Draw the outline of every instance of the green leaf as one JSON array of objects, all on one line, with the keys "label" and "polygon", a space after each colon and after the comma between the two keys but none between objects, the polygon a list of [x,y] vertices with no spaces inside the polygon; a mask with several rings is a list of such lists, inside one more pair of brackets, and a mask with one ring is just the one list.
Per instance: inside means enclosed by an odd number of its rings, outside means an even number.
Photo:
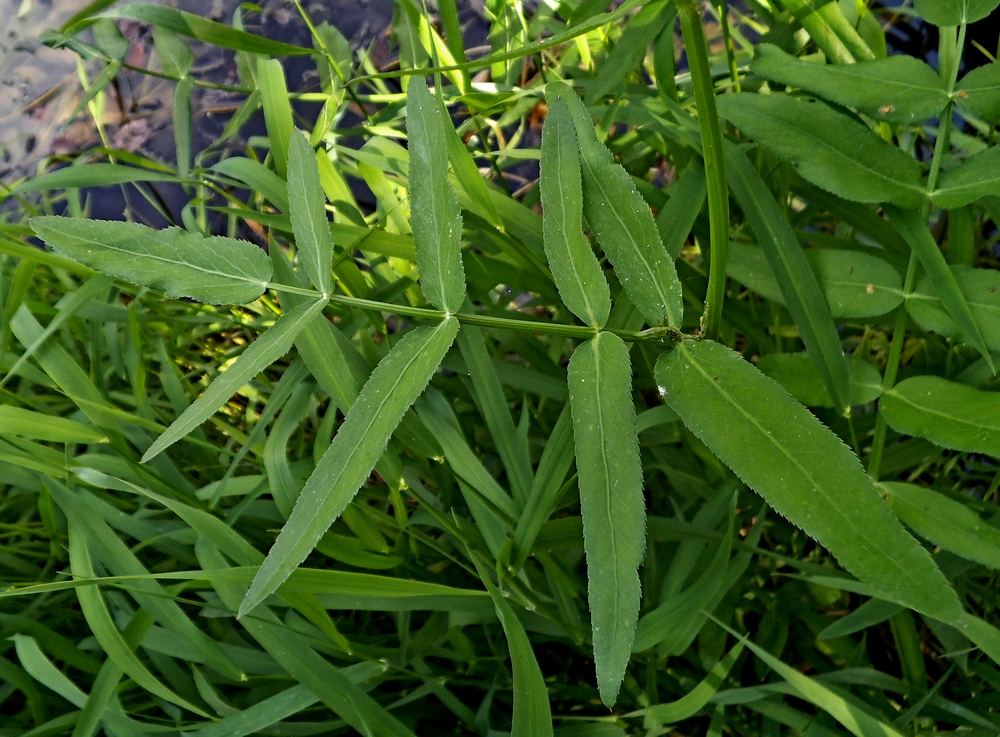
[{"label": "green leaf", "polygon": [[981,390],[933,376],[917,376],[905,380],[886,393],[880,401],[879,409],[889,427],[903,434],[923,437],[945,448],[976,453],[984,453],[1000,458],[1000,394]]},{"label": "green leaf", "polygon": [[726,143],[725,148],[729,185],[769,263],[778,283],[786,304],[799,329],[803,341],[838,411],[845,411],[850,402],[850,380],[841,342],[827,302],[806,257],[781,209],[756,170],[737,146]]},{"label": "green leaf", "polygon": [[[778,383],[798,401],[807,406],[833,407],[833,402],[814,364],[806,353],[775,353],[760,357],[757,366],[760,370]],[[882,394],[882,378],[877,369],[857,355],[846,356],[851,383],[851,407],[872,402]]]},{"label": "green leaf", "polygon": [[995,369],[988,348],[962,291],[954,275],[923,218],[919,212],[901,210],[887,205],[885,211],[893,225],[911,247],[930,278],[941,302],[960,331],[983,356],[994,373]]},{"label": "green leaf", "polygon": [[83,707],[87,700],[87,695],[83,692],[59,670],[54,665],[42,651],[33,637],[16,634],[10,638],[14,643],[17,654],[22,666],[29,675],[79,708]]},{"label": "green leaf", "polygon": [[448,181],[448,163],[447,142],[440,109],[421,76],[410,79],[407,91],[407,120],[410,148],[409,185],[413,234],[416,250],[416,257],[425,296],[432,305],[448,313],[458,313],[465,299],[465,276],[461,253],[462,218],[456,196]]},{"label": "green leaf", "polygon": [[161,27],[179,34],[193,38],[215,46],[258,54],[289,55],[307,55],[313,53],[312,49],[274,41],[227,26],[190,13],[148,3],[130,3],[102,12],[101,17],[133,20],[156,27]]},{"label": "green leaf", "polygon": [[337,434],[307,482],[292,512],[240,606],[239,617],[251,611],[277,589],[309,554],[320,538],[351,501],[383,452],[391,435],[407,410],[424,390],[457,334],[458,324],[454,318],[448,318],[434,328],[418,328],[406,334],[378,365],[351,408]]},{"label": "green leaf", "polygon": [[[993,269],[973,269],[954,265],[951,269],[970,309],[986,344],[991,351],[1000,352],[1000,272]],[[957,327],[936,293],[932,279],[926,275],[920,279],[914,292],[907,296],[906,309],[915,320],[926,329],[966,343],[972,342]]]},{"label": "green leaf", "polygon": [[182,41],[176,33],[162,26],[154,26],[152,30],[153,42],[160,59],[161,68],[167,74],[177,77],[183,77],[187,75],[193,65],[195,57],[188,44]]},{"label": "green leaf", "polygon": [[609,287],[596,257],[583,231],[583,194],[580,169],[579,146],[568,106],[562,97],[554,97],[551,101],[542,138],[539,186],[543,211],[544,245],[548,262],[561,298],[568,308],[584,322],[596,328],[603,327],[610,313],[611,304]]},{"label": "green leaf", "polygon": [[796,695],[828,713],[856,737],[904,737],[902,733],[869,712],[864,703],[848,698],[816,679],[808,677],[779,660],[763,648],[758,646],[720,622],[716,622],[747,647],[791,686]]},{"label": "green leaf", "polygon": [[657,228],[669,256],[674,259],[678,257],[705,202],[707,191],[707,183],[704,162],[696,157],[687,166],[665,206],[661,209],[656,221]]},{"label": "green leaf", "polygon": [[672,724],[690,718],[706,706],[722,685],[734,664],[744,650],[744,642],[739,642],[713,667],[702,681],[683,697],[673,702],[648,707],[642,711],[633,713],[628,716],[648,715],[663,724]]},{"label": "green leaf", "polygon": [[975,22],[986,17],[1000,4],[999,0],[914,0],[914,6],[920,16],[930,23],[940,26],[956,26]]},{"label": "green leaf", "polygon": [[183,438],[209,418],[238,390],[258,374],[288,352],[297,336],[312,319],[321,312],[326,304],[325,299],[300,305],[282,316],[241,354],[228,368],[212,381],[207,390],[180,415],[157,439],[143,455],[142,462],[146,463],[174,443]]},{"label": "green leaf", "polygon": [[625,169],[618,164],[611,153],[597,138],[591,117],[576,93],[565,83],[557,82],[546,86],[546,98],[551,106],[557,97],[567,102],[575,127],[581,155],[584,215],[612,264],[620,281],[634,304],[651,325],[681,326],[683,310],[682,290],[672,261],[663,246],[649,207],[636,189]]},{"label": "green leaf", "polygon": [[72,420],[14,407],[0,405],[0,433],[41,440],[64,443],[99,443],[106,441],[106,435],[97,429]]},{"label": "green leaf", "polygon": [[260,163],[244,157],[229,157],[211,166],[213,170],[249,185],[253,192],[261,195],[282,212],[289,213],[290,209],[286,183],[272,171]]},{"label": "green leaf", "polygon": [[155,181],[174,182],[180,181],[178,177],[172,173],[106,163],[94,163],[69,166],[50,173],[29,179],[12,189],[11,194],[20,194],[28,192],[85,187],[100,187],[127,183]]},{"label": "green leaf", "polygon": [[615,703],[632,649],[640,601],[639,567],[645,554],[645,504],[642,491],[643,483],[631,389],[631,370],[627,346],[612,333],[601,333],[577,348],[570,361],[568,379],[572,412],[588,574],[588,597],[591,613],[595,663],[601,700],[610,707]]},{"label": "green leaf", "polygon": [[546,684],[523,626],[500,590],[492,581],[477,559],[470,554],[482,581],[493,601],[507,640],[511,658],[513,687],[513,714],[511,735],[553,736],[551,713]]},{"label": "green leaf", "polygon": [[920,167],[910,155],[883,140],[864,125],[818,102],[809,102],[784,95],[737,93],[721,96],[718,101],[720,114],[783,160],[794,163],[802,177],[822,188],[848,200],[863,202],[890,202],[905,208],[919,208],[926,199]]},{"label": "green leaf", "polygon": [[959,208],[974,202],[983,196],[1000,194],[1000,146],[993,146],[974,154],[954,168],[947,171],[942,177],[937,188],[929,194],[934,205],[947,209]]},{"label": "green leaf", "polygon": [[289,212],[302,266],[312,283],[325,295],[333,291],[332,264],[334,245],[325,212],[325,198],[320,182],[319,171],[314,152],[307,139],[301,132],[294,132],[291,137],[288,154],[288,180]]},{"label": "green leaf", "polygon": [[260,57],[257,61],[257,81],[262,103],[266,127],[270,144],[270,153],[276,172],[281,179],[287,179],[287,170],[289,146],[294,127],[293,118],[282,64],[277,60]]},{"label": "green leaf", "polygon": [[163,230],[157,230],[133,223],[114,222],[45,216],[33,218],[30,223],[37,236],[58,252],[108,275],[165,292],[170,297],[184,297],[215,304],[240,304],[255,301],[265,290],[272,271],[266,254],[252,243],[221,237],[206,237],[174,227]]},{"label": "green leaf", "polygon": [[847,570],[892,600],[946,622],[963,615],[958,598],[925,549],[911,537],[882,503],[874,484],[852,452],[808,411],[736,353],[718,343],[684,342],[658,360],[655,375],[665,400],[697,436],[746,483],[781,514],[827,548]]},{"label": "green leaf", "polygon": [[955,100],[962,109],[987,122],[994,125],[1000,122],[1000,63],[994,62],[974,69],[961,79],[957,87]]},{"label": "green leaf", "polygon": [[933,544],[967,559],[989,567],[1000,571],[1000,531],[990,525],[965,505],[948,497],[942,493],[913,484],[890,482],[880,484],[887,504],[906,525]]},{"label": "green leaf", "polygon": [[812,92],[838,104],[855,108],[873,118],[901,124],[924,122],[938,115],[949,99],[944,81],[929,65],[911,56],[898,55],[850,64],[825,64],[800,60],[771,44],[763,43],[755,47],[751,70],[771,80]]},{"label": "green leaf", "polygon": [[[824,248],[805,250],[805,256],[829,305],[833,318],[848,319],[871,317],[887,314],[900,305],[903,300],[901,277],[893,266],[879,257],[860,251]],[[766,298],[781,304],[786,304],[778,281],[768,262],[765,249],[734,243],[730,246],[730,257],[727,273],[742,284]]]}]

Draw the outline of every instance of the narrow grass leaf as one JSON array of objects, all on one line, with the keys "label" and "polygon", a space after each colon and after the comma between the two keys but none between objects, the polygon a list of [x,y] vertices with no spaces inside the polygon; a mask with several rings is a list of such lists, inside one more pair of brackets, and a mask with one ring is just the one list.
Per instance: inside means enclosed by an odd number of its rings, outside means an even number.
[{"label": "narrow grass leaf", "polygon": [[789,310],[799,329],[802,339],[838,410],[843,412],[850,403],[850,380],[842,345],[827,302],[807,259],[781,209],[756,170],[737,146],[726,143],[725,150],[730,187],[770,265]]},{"label": "narrow grass leaf", "polygon": [[99,187],[138,182],[180,182],[179,178],[172,173],[107,163],[94,163],[69,166],[25,181],[11,190],[11,194],[85,187]]},{"label": "narrow grass leaf", "polygon": [[610,313],[611,303],[609,287],[596,257],[583,231],[583,195],[578,142],[568,105],[562,97],[555,97],[551,100],[542,138],[539,186],[543,211],[543,234],[546,257],[561,298],[569,310],[587,324],[597,328],[603,327]]},{"label": "narrow grass leaf", "polygon": [[270,727],[316,704],[321,699],[305,686],[300,684],[287,689],[253,704],[240,712],[230,715],[215,723],[188,733],[189,737],[244,737],[248,735],[258,734]]},{"label": "narrow grass leaf", "polygon": [[909,154],[883,140],[864,125],[832,109],[823,103],[803,101],[789,96],[738,93],[721,96],[718,103],[721,115],[783,160],[793,162],[801,176],[816,185],[846,199],[861,202],[890,202],[904,208],[918,208],[925,202],[926,196],[919,165]]},{"label": "narrow grass leaf", "polygon": [[461,253],[462,219],[457,199],[448,181],[448,150],[441,110],[422,77],[413,77],[407,89],[407,122],[410,145],[409,186],[412,224],[417,263],[425,296],[432,305],[448,313],[458,313],[465,299],[465,277]]},{"label": "narrow grass leaf", "polygon": [[995,369],[988,348],[962,291],[956,279],[921,214],[916,211],[906,211],[893,207],[886,207],[885,211],[892,223],[911,247],[930,277],[941,302],[962,334],[968,338],[971,345],[981,353],[995,374]]},{"label": "narrow grass leaf", "polygon": [[305,136],[296,131],[291,136],[288,154],[288,182],[289,212],[302,266],[312,283],[325,295],[333,291],[332,275],[333,241],[324,209],[325,197],[320,183],[319,170],[314,152]]},{"label": "narrow grass leaf", "polygon": [[619,279],[632,301],[650,324],[680,326],[683,312],[682,290],[672,260],[664,248],[648,205],[636,189],[628,173],[614,159],[613,155],[597,138],[591,116],[575,92],[565,83],[557,82],[546,86],[546,98],[551,105],[557,97],[567,102],[573,120],[580,149],[584,216],[614,266]]},{"label": "narrow grass leaf", "polygon": [[[77,588],[76,592],[82,612],[95,638],[109,658],[142,689],[166,701],[203,716],[208,716],[204,711],[176,694],[158,680],[137,657],[115,625],[107,606],[96,585],[85,585]],[[69,525],[69,543],[70,567],[76,577],[88,579],[96,578],[86,541],[85,535],[72,520]]]},{"label": "narrow grass leaf", "polygon": [[873,118],[899,124],[920,123],[939,115],[949,98],[944,81],[932,68],[919,59],[903,54],[851,64],[819,64],[798,59],[772,44],[762,43],[755,47],[751,70],[771,80],[812,92],[839,104],[855,108]]},{"label": "narrow grass leaf", "polygon": [[887,723],[883,722],[861,705],[862,701],[846,698],[836,691],[817,680],[804,675],[772,655],[766,650],[751,642],[722,623],[716,622],[748,648],[778,675],[787,681],[801,698],[828,713],[856,737],[904,737],[903,734]]},{"label": "narrow grass leaf", "polygon": [[210,169],[247,184],[252,191],[260,194],[283,213],[289,213],[290,209],[288,193],[286,183],[272,171],[260,163],[244,157],[235,156],[227,158],[213,165]]},{"label": "narrow grass leaf", "polygon": [[171,445],[184,437],[214,414],[239,389],[254,377],[288,352],[297,336],[312,319],[322,311],[327,301],[320,300],[298,306],[279,318],[273,325],[253,342],[227,369],[214,379],[205,393],[189,406],[148,449],[141,461],[146,463]]},{"label": "narrow grass leaf", "polygon": [[1000,123],[1000,63],[995,62],[975,68],[962,78],[957,87],[955,99],[960,108],[993,125]]},{"label": "narrow grass leaf", "polygon": [[287,179],[288,152],[290,140],[294,129],[293,117],[283,67],[280,61],[261,57],[257,61],[257,81],[264,113],[265,122],[270,145],[271,155],[276,172],[281,179]]},{"label": "narrow grass leaf", "polygon": [[307,482],[292,512],[240,606],[239,617],[246,615],[277,589],[309,554],[323,534],[351,501],[383,452],[391,435],[407,410],[424,390],[457,334],[458,322],[450,317],[434,328],[419,328],[406,334],[376,368],[355,402],[334,439]]},{"label": "narrow grass leaf", "polygon": [[577,347],[570,361],[568,379],[572,412],[588,574],[588,599],[591,612],[594,655],[601,700],[610,707],[615,703],[632,649],[640,601],[639,567],[645,554],[645,504],[642,491],[643,483],[633,404],[631,398],[631,370],[627,345],[613,333],[602,333]]},{"label": "narrow grass leaf", "polygon": [[[1000,272],[993,269],[978,269],[956,266],[951,269],[965,298],[987,346],[992,352],[1000,352]],[[926,329],[966,343],[972,343],[957,326],[943,305],[935,290],[933,280],[926,275],[918,281],[916,289],[906,297],[906,309],[915,320]]]},{"label": "narrow grass leaf", "polygon": [[908,527],[933,544],[967,559],[989,567],[1000,571],[1000,531],[991,526],[970,508],[940,492],[913,484],[893,482],[880,483],[887,504]]},{"label": "narrow grass leaf", "polygon": [[87,700],[87,695],[81,690],[60,671],[56,667],[42,651],[33,637],[15,633],[10,639],[14,642],[16,652],[22,666],[29,675],[79,708],[83,707]]},{"label": "narrow grass leaf", "polygon": [[696,157],[687,166],[665,206],[661,209],[656,221],[656,226],[669,256],[674,260],[678,257],[704,204],[707,193],[707,183],[704,162]]},{"label": "narrow grass leaf", "polygon": [[777,385],[731,350],[717,343],[685,342],[658,360],[655,375],[665,400],[697,436],[748,485],[764,497],[773,508],[828,549],[848,571],[885,594],[887,598],[944,621],[952,620],[963,613],[956,594],[926,551],[905,530],[880,499],[876,487],[855,456],[842,441]]},{"label": "narrow grass leaf", "polygon": [[984,196],[1000,194],[1000,146],[993,146],[974,154],[957,166],[945,172],[935,190],[929,194],[934,205],[947,209],[959,208],[972,203]]},{"label": "narrow grass leaf", "polygon": [[672,724],[694,716],[706,706],[722,685],[733,666],[745,648],[744,642],[739,642],[710,670],[704,679],[687,694],[674,702],[647,707],[645,710],[629,715],[634,716],[647,715],[654,718],[663,724]]},{"label": "narrow grass leaf", "polygon": [[101,17],[131,20],[157,27],[161,27],[179,34],[193,38],[215,46],[258,54],[289,55],[308,55],[313,53],[312,49],[271,40],[209,20],[197,15],[157,5],[144,3],[130,3],[102,12]]},{"label": "narrow grass leaf", "polygon": [[551,737],[553,733],[551,714],[546,684],[525,630],[511,606],[475,557],[471,555],[480,577],[492,599],[507,640],[511,658],[513,687],[513,714],[511,734]]},{"label": "narrow grass leaf", "polygon": [[914,5],[918,14],[928,22],[940,26],[956,26],[975,22],[986,17],[1000,4],[999,0],[914,0]]},{"label": "narrow grass leaf", "polygon": [[0,405],[0,433],[41,440],[64,443],[100,443],[106,441],[106,434],[94,428],[76,421],[15,407]]},{"label": "narrow grass leaf", "polygon": [[905,380],[886,393],[880,401],[879,409],[889,427],[903,434],[923,437],[945,448],[975,453],[985,453],[1000,459],[1000,394],[982,390],[934,376],[917,376]]},{"label": "narrow grass leaf", "polygon": [[172,297],[186,297],[214,304],[240,304],[254,301],[264,292],[271,270],[266,254],[252,243],[221,237],[206,237],[174,227],[163,230],[157,230],[133,223],[104,221],[45,216],[33,218],[30,222],[37,236],[58,252],[108,275],[162,291]]}]

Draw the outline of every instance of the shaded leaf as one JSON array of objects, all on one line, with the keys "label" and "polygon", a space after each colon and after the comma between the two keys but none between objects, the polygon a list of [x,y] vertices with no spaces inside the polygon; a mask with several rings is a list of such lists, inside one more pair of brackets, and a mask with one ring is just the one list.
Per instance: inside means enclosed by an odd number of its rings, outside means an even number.
[{"label": "shaded leaf", "polygon": [[994,146],[975,153],[956,167],[945,172],[936,188],[930,195],[932,201],[935,205],[947,209],[959,208],[969,204],[986,195],[1000,194],[1000,146]]},{"label": "shaded leaf", "polygon": [[1000,570],[1000,531],[986,523],[980,516],[963,504],[950,498],[942,493],[915,484],[888,482],[880,484],[888,505],[906,525],[933,544],[967,559],[977,562],[996,570]]},{"label": "shaded leaf", "polygon": [[[775,353],[761,357],[757,364],[761,372],[776,381],[798,401],[807,406],[818,406],[833,407],[833,402],[809,356],[803,353]],[[851,355],[846,357],[851,381],[851,405],[855,406],[872,402],[882,394],[882,377],[874,366],[857,356]]]},{"label": "shaded leaf", "polygon": [[[1000,352],[1000,272],[992,269],[973,269],[954,265],[951,270],[963,294],[984,341],[991,351]],[[916,288],[906,299],[906,309],[915,320],[926,329],[971,344],[970,339],[958,328],[943,305],[935,290],[933,280],[925,274],[919,281]]]},{"label": "shaded leaf", "polygon": [[940,26],[957,26],[961,24],[973,23],[986,17],[1000,4],[999,0],[914,0],[915,10],[928,22]]},{"label": "shaded leaf", "polygon": [[976,453],[984,453],[1000,458],[1000,394],[981,390],[934,376],[918,376],[904,380],[884,395],[879,404],[880,412],[889,426],[902,434],[923,437],[945,448]]},{"label": "shaded leaf", "polygon": [[905,208],[919,208],[925,200],[924,186],[919,166],[910,155],[880,138],[864,125],[833,110],[823,103],[803,101],[789,96],[738,93],[721,96],[718,101],[720,114],[783,160],[794,163],[802,177],[822,188],[849,200],[864,202],[891,202]]},{"label": "shaded leaf", "polygon": [[939,114],[948,100],[948,96],[944,81],[930,66],[914,57],[900,54],[880,59],[862,61],[852,64],[824,64],[800,60],[772,44],[762,43],[755,47],[751,70],[769,79],[815,93],[833,102],[855,108],[874,118],[896,123],[919,123],[930,119]]},{"label": "shaded leaf", "polygon": [[844,411],[850,402],[850,382],[843,350],[830,310],[808,261],[782,211],[757,172],[737,146],[728,143],[724,146],[730,187],[741,207],[776,277],[786,304],[801,333],[803,341],[838,410]]},{"label": "shaded leaf", "polygon": [[994,62],[976,68],[963,77],[958,84],[955,98],[960,107],[973,115],[994,125],[1000,122],[1000,63]]}]

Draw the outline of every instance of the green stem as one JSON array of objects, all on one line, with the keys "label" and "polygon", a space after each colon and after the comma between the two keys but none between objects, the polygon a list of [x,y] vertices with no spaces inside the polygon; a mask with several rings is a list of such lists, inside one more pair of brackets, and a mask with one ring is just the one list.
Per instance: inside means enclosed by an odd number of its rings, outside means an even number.
[{"label": "green stem", "polygon": [[722,138],[704,32],[698,8],[692,0],[678,0],[677,5],[692,78],[701,134],[706,173],[710,225],[709,282],[705,303],[705,312],[702,318],[704,336],[713,339],[718,336],[725,289],[729,242],[729,209],[728,188],[722,150]]},{"label": "green stem", "polygon": [[819,48],[823,51],[828,61],[840,64],[847,64],[854,63],[856,59],[821,14],[815,10],[808,0],[780,0],[781,4],[785,9],[793,14]]},{"label": "green stem", "polygon": [[[907,297],[913,290],[917,272],[918,260],[915,254],[911,252],[903,288],[903,302],[898,308],[889,355],[883,379],[883,394],[892,389],[897,378],[908,318],[905,302]],[[868,473],[874,480],[878,481],[887,428],[883,414],[878,412],[871,451],[869,458]]]},{"label": "green stem", "polygon": [[856,30],[847,20],[837,2],[828,2],[816,11],[851,54],[856,61],[875,60],[875,54]]},{"label": "green stem", "polygon": [[733,90],[737,92],[741,91],[738,69],[736,58],[728,16],[728,9],[726,0],[721,0],[718,4],[720,23],[727,55],[730,78],[733,84]]},{"label": "green stem", "polygon": [[[593,338],[597,331],[591,327],[469,313],[455,313],[454,317],[461,323],[496,329],[511,330],[525,333],[558,335],[583,340]],[[329,302],[360,309],[439,321],[446,317],[446,313],[440,310],[389,303],[337,294],[327,295]],[[615,334],[627,342],[673,345],[683,339],[682,333],[672,328],[651,328],[643,331],[612,329],[603,331]],[[290,293],[319,299],[324,296],[318,292],[304,288],[281,284],[272,283],[268,286],[276,291]]]}]

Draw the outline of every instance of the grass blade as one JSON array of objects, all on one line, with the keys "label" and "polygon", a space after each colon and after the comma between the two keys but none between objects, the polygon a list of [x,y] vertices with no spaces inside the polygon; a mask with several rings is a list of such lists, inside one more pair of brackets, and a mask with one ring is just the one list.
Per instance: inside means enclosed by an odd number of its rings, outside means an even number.
[{"label": "grass blade", "polygon": [[640,601],[640,583],[637,570],[645,554],[645,506],[634,410],[631,398],[631,370],[627,347],[616,335],[602,333],[577,348],[570,361],[568,379],[571,401],[588,573],[588,587],[598,685],[602,701],[611,707],[615,702],[633,646]]},{"label": "grass blade", "polygon": [[139,182],[179,182],[179,178],[171,173],[107,163],[94,163],[70,166],[25,181],[11,190],[11,194],[83,187],[97,187]]},{"label": "grass blade", "polygon": [[417,262],[425,295],[431,304],[449,314],[458,313],[465,299],[465,276],[461,254],[462,219],[457,199],[448,181],[448,150],[441,110],[422,77],[411,78],[407,91],[407,121],[410,140],[410,183],[411,217]]},{"label": "grass blade", "polygon": [[961,332],[983,356],[995,375],[996,371],[987,346],[978,325],[955,277],[920,213],[886,206],[885,210],[891,222],[911,247],[931,279],[935,289],[943,305]]},{"label": "grass blade", "polygon": [[327,301],[320,300],[298,306],[279,318],[276,322],[246,349],[229,368],[214,379],[205,393],[188,407],[149,448],[143,456],[142,462],[148,462],[168,447],[184,437],[210,417],[239,389],[251,379],[288,352],[297,336],[310,321],[322,311]]},{"label": "grass blade", "polygon": [[703,161],[696,158],[688,164],[667,203],[660,211],[656,221],[657,228],[669,256],[673,259],[678,258],[706,198],[707,190],[707,181]]},{"label": "grass blade", "polygon": [[626,171],[617,163],[609,150],[597,139],[591,116],[573,90],[564,83],[552,83],[546,87],[546,98],[551,104],[557,97],[567,102],[573,120],[580,149],[584,204],[584,215],[615,268],[618,277],[632,301],[650,324],[681,326],[683,311],[682,290],[672,261],[664,249],[649,208],[635,187]]},{"label": "grass blade", "polygon": [[804,343],[839,411],[844,412],[850,401],[850,381],[843,349],[827,303],[808,261],[782,211],[758,173],[739,148],[728,143],[725,147],[730,187],[744,214],[776,277],[787,306],[800,331]]},{"label": "grass blade", "polygon": [[458,322],[450,317],[434,328],[420,328],[405,335],[374,371],[349,412],[343,424],[304,488],[292,512],[240,606],[239,616],[243,617],[276,590],[309,554],[319,539],[353,498],[383,452],[391,434],[406,411],[423,391],[457,334]]},{"label": "grass blade", "polygon": [[504,630],[510,652],[513,675],[513,717],[511,735],[553,736],[551,713],[546,685],[525,630],[511,606],[475,557],[471,555],[480,577],[494,603],[497,615]]},{"label": "grass blade", "polygon": [[287,179],[287,170],[289,145],[294,129],[293,118],[282,64],[277,60],[260,57],[256,66],[258,88],[261,98],[268,137],[270,141],[270,153],[276,172],[281,179]]},{"label": "grass blade", "polygon": [[596,257],[583,231],[583,196],[578,143],[568,105],[560,96],[551,100],[542,138],[541,151],[541,171],[539,183],[543,213],[544,246],[551,271],[561,298],[569,310],[587,324],[597,328],[603,327],[610,313],[611,303],[609,287]]},{"label": "grass blade", "polygon": [[706,677],[685,696],[669,704],[660,704],[648,707],[642,712],[637,712],[629,716],[649,715],[663,724],[672,724],[691,717],[707,705],[711,698],[720,688],[736,661],[742,653],[745,646],[743,642],[739,642],[711,669]]},{"label": "grass blade", "polygon": [[0,433],[41,440],[64,443],[101,443],[107,439],[105,433],[73,420],[9,406],[0,405]]},{"label": "grass blade", "polygon": [[926,551],[902,527],[880,499],[877,490],[852,452],[808,411],[736,353],[718,343],[706,342],[684,342],[657,362],[656,378],[665,400],[697,436],[744,481],[781,514],[827,548],[847,570],[884,593],[885,597],[946,622],[962,616],[962,607],[950,585]]},{"label": "grass blade", "polygon": [[324,208],[325,200],[320,181],[319,170],[313,149],[304,135],[294,131],[291,137],[288,154],[288,180],[289,212],[303,268],[313,284],[324,294],[330,294],[333,288],[332,275],[332,264],[334,245]]}]

